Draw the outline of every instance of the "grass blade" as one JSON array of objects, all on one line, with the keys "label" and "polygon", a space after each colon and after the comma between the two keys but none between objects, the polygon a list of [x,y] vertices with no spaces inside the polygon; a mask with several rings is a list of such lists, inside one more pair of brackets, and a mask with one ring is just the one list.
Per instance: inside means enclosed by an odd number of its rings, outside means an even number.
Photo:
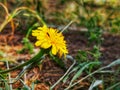
[{"label": "grass blade", "polygon": [[116,65],[119,65],[120,63],[120,59],[118,59],[114,61],[113,62],[106,66],[106,68],[112,67]]},{"label": "grass blade", "polygon": [[100,62],[89,62],[89,63],[85,65],[79,70],[78,71],[74,76],[71,81],[70,84],[71,85],[73,81],[74,81],[82,74],[83,70],[84,70],[90,66],[90,65],[95,64],[100,64]]},{"label": "grass blade", "polygon": [[96,81],[92,83],[88,90],[93,90],[93,88],[101,84],[102,84],[102,80],[96,80]]},{"label": "grass blade", "polygon": [[120,85],[120,82],[119,82],[115,84],[106,89],[107,90],[113,90],[116,86]]}]

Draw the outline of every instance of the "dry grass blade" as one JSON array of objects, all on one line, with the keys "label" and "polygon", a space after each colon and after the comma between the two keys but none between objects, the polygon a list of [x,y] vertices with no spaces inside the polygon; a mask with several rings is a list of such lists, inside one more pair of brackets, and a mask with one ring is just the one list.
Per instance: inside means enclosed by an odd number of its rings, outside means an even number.
[{"label": "dry grass blade", "polygon": [[[5,19],[6,21],[9,16],[9,12],[7,6],[3,5],[5,4],[0,3],[0,4],[4,9],[6,13],[6,17]],[[10,20],[12,29],[12,35],[14,35],[15,27],[14,28],[14,23],[13,19]],[[0,28],[0,33],[4,27],[4,24],[2,24]],[[6,23],[5,22],[5,24],[6,24]]]},{"label": "dry grass blade", "polygon": [[[35,17],[44,25],[46,25],[44,21],[43,22],[42,18],[37,14],[38,13],[33,10],[29,8],[25,7],[20,7],[16,9],[11,13],[9,14],[8,15],[4,21],[1,25],[0,28],[0,33],[3,29],[13,18],[14,17],[19,14],[22,10],[27,10],[32,13],[34,17]],[[12,24],[13,26],[13,23]]]}]

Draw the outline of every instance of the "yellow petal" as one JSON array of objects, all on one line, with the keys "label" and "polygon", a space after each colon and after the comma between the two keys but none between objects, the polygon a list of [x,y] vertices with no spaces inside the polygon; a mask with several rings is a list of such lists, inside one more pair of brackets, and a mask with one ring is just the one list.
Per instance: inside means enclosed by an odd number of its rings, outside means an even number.
[{"label": "yellow petal", "polygon": [[49,42],[45,42],[41,44],[41,47],[45,49],[49,48],[51,45]]},{"label": "yellow petal", "polygon": [[35,44],[36,46],[40,46],[42,42],[41,41],[37,41]]},{"label": "yellow petal", "polygon": [[40,31],[36,30],[33,30],[32,32],[32,36],[39,36],[40,35]]},{"label": "yellow petal", "polygon": [[59,51],[59,57],[62,57],[63,53],[64,52]]},{"label": "yellow petal", "polygon": [[57,49],[55,45],[53,45],[52,48],[52,54],[55,55],[57,54]]},{"label": "yellow petal", "polygon": [[32,31],[32,35],[36,37],[37,41],[35,44],[36,46],[40,46],[42,48],[46,49],[51,47],[51,51],[53,55],[54,55],[58,54],[61,58],[64,54],[64,57],[68,52],[67,48],[66,47],[66,40],[65,42],[64,37],[60,31],[59,33],[57,29],[49,28],[46,26],[42,26],[44,27],[39,27],[35,30]]}]

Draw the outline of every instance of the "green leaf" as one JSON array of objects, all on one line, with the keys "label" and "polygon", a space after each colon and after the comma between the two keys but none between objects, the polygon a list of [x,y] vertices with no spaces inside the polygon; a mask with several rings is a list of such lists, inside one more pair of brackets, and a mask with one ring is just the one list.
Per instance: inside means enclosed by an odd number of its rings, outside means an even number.
[{"label": "green leaf", "polygon": [[112,67],[116,65],[119,65],[120,63],[120,59],[118,59],[114,61],[105,67],[108,67],[106,68]]},{"label": "green leaf", "polygon": [[9,90],[10,87],[9,87],[8,83],[5,82],[5,90]]},{"label": "green leaf", "polygon": [[93,88],[101,84],[102,84],[103,81],[101,80],[96,80],[96,81],[92,83],[88,90],[93,90]]},{"label": "green leaf", "polygon": [[62,59],[61,59],[56,56],[52,55],[52,53],[50,53],[50,55],[52,59],[53,60],[62,68],[65,70],[66,70],[65,64]]},{"label": "green leaf", "polygon": [[90,66],[90,65],[95,64],[99,65],[101,63],[99,62],[89,62],[89,63],[85,65],[79,70],[78,71],[74,76],[71,81],[70,84],[71,85],[73,81],[74,81],[82,74],[83,70],[84,70]]},{"label": "green leaf", "polygon": [[[120,90],[120,87],[117,88],[118,85],[119,87],[120,83],[120,82],[119,82],[115,84],[106,89],[106,90]],[[115,88],[116,88],[117,89],[115,89]]]},{"label": "green leaf", "polygon": [[64,84],[66,82],[69,77],[69,75],[65,76],[67,77],[63,77],[65,78],[62,80]]},{"label": "green leaf", "polygon": [[2,56],[4,56],[4,52],[2,51],[0,51],[0,56],[4,57]]},{"label": "green leaf", "polygon": [[81,63],[73,68],[72,69],[68,74],[64,77],[63,82],[66,82],[69,77],[70,74],[75,73],[78,69],[82,67],[86,64],[88,63],[86,62],[82,63]]},{"label": "green leaf", "polygon": [[[10,90],[10,86],[8,85],[7,81],[3,75],[1,73],[0,75],[0,80],[3,81],[4,85],[5,83],[5,90]],[[1,88],[1,90],[2,90],[2,89]]]},{"label": "green leaf", "polygon": [[20,79],[21,83],[24,85],[22,89],[23,90],[31,90],[30,87],[25,84],[23,80]]},{"label": "green leaf", "polygon": [[32,90],[26,85],[25,85],[22,90]]},{"label": "green leaf", "polygon": [[32,43],[30,42],[28,38],[24,37],[22,41],[22,42],[24,45],[24,47],[19,51],[17,52],[21,53],[25,52],[27,50],[31,53],[33,53],[33,49],[34,47]]},{"label": "green leaf", "polygon": [[83,62],[88,61],[87,52],[85,51],[79,50],[78,53],[77,58],[76,56],[78,63],[79,63]]},{"label": "green leaf", "polygon": [[32,86],[32,90],[34,90],[35,85],[34,82],[33,82],[31,86]]}]

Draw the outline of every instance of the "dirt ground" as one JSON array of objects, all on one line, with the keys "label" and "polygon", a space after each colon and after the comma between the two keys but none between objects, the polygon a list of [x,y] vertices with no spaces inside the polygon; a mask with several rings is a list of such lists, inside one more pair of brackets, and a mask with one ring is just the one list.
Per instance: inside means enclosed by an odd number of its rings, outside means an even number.
[{"label": "dirt ground", "polygon": [[[38,66],[40,67],[37,66],[31,70],[26,74],[26,78],[25,82],[29,85],[34,81],[36,80],[41,84],[37,84],[35,88],[37,88],[34,90],[48,90],[48,85],[52,85],[66,72],[58,66],[54,61],[50,60],[45,60],[42,65]],[[29,60],[32,56],[28,54],[17,54],[16,51],[20,49],[22,47],[21,42],[22,39],[24,35],[23,35],[20,33],[19,32],[14,34],[14,38],[9,32],[6,31],[2,31],[4,32],[0,33],[0,52],[1,50],[4,51],[9,57],[13,58],[11,59],[9,58],[11,61],[16,62],[14,60],[18,60],[17,62],[21,62],[21,60],[26,61],[24,60]],[[115,60],[119,58],[120,58],[120,36],[116,35],[106,34],[103,35],[104,41],[101,48],[102,55],[100,59],[100,61],[104,64],[102,65],[106,65]],[[69,50],[69,54],[75,57],[79,49],[80,50],[89,50],[92,48],[87,46],[88,45],[88,41],[86,35],[85,37],[85,33],[76,31],[70,31],[69,33],[65,33],[65,38],[67,41],[68,48]],[[63,90],[62,88],[60,89],[61,86],[66,87],[65,85],[58,84],[60,85],[56,86],[55,90]],[[20,82],[18,82],[13,85],[13,88],[17,88],[21,86]],[[11,73],[12,77],[14,77],[18,74],[19,70]],[[5,63],[0,62],[0,66],[3,70],[5,67]],[[9,65],[13,66],[15,65],[11,64]],[[33,38],[32,40],[34,41]],[[85,85],[87,85],[86,83]]]}]

